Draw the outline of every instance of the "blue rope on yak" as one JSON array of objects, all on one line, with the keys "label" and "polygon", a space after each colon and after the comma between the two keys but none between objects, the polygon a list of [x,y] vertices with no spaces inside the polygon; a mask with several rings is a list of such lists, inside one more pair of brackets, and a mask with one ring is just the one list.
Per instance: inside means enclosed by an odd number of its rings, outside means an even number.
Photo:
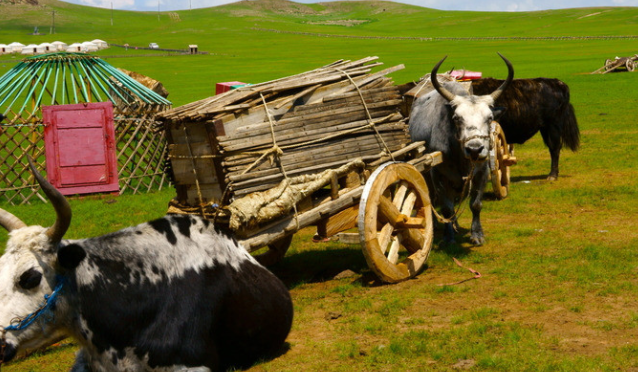
[{"label": "blue rope on yak", "polygon": [[23,318],[16,321],[7,327],[3,328],[6,332],[11,330],[16,331],[21,330],[28,327],[43,315],[50,311],[55,305],[58,297],[60,293],[65,282],[64,277],[60,276],[56,277],[57,282],[56,286],[51,294],[45,294],[43,304],[39,308],[39,309]]}]

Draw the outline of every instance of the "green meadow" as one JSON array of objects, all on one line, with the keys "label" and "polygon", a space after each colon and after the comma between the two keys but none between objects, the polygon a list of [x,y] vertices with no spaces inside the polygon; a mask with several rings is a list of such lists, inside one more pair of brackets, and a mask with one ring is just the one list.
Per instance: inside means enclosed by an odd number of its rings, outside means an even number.
[{"label": "green meadow", "polygon": [[[367,1],[303,4],[274,0],[246,1],[213,8],[168,12],[127,12],[85,7],[49,0],[37,6],[0,4],[0,43],[81,42],[98,38],[114,44],[130,44],[128,50],[114,46],[97,54],[113,65],[160,79],[170,93],[169,98],[176,107],[214,94],[215,83],[227,81],[262,82],[302,72],[339,60],[377,56],[386,67],[404,64],[406,68],[391,75],[398,84],[417,80],[445,55],[449,56],[442,69],[463,68],[504,79],[507,69],[496,53],[503,53],[513,64],[518,78],[555,77],[568,83],[581,131],[581,149],[576,153],[562,152],[559,180],[546,182],[550,156],[539,135],[515,150],[519,163],[513,167],[509,198],[496,202],[489,187],[482,214],[487,243],[480,248],[469,245],[470,212],[461,215],[458,243],[441,247],[441,231],[436,231],[435,246],[426,269],[414,279],[395,285],[380,285],[367,267],[359,247],[335,243],[311,243],[312,228],[297,233],[285,259],[271,269],[289,285],[295,306],[295,319],[286,349],[279,357],[254,365],[250,371],[455,371],[638,371],[638,356],[638,161],[635,148],[638,141],[638,73],[591,74],[609,58],[638,54],[638,8],[588,8],[530,12],[449,12],[387,2]],[[74,219],[67,238],[95,236],[162,216],[173,193],[171,188],[145,195],[73,198]],[[2,366],[3,372],[68,371],[78,346],[70,339],[29,358]],[[30,224],[52,225],[55,216],[51,206],[38,202],[23,206],[0,205]],[[192,43],[208,54],[191,55],[136,49],[156,41],[161,48],[186,49]],[[453,256],[482,274],[482,278],[452,285],[473,275],[453,263]],[[20,61],[20,56],[0,55],[0,75]],[[29,36],[36,25],[45,36]],[[344,279],[334,277],[348,269],[353,272]],[[53,15],[55,9],[55,34],[49,36]],[[0,248],[6,241],[6,232],[1,231]]]}]

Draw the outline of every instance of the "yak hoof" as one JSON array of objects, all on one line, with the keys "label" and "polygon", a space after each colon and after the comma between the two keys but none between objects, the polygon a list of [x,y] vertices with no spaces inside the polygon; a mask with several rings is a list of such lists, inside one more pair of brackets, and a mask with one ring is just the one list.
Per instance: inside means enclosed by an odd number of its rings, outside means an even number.
[{"label": "yak hoof", "polygon": [[454,236],[450,236],[446,234],[445,233],[443,239],[441,243],[444,246],[448,246],[456,243],[456,240]]},{"label": "yak hoof", "polygon": [[558,177],[557,175],[550,174],[547,178],[548,181],[556,181]]},{"label": "yak hoof", "polygon": [[483,235],[481,234],[473,234],[470,239],[471,243],[475,246],[481,246],[485,243],[485,239]]}]

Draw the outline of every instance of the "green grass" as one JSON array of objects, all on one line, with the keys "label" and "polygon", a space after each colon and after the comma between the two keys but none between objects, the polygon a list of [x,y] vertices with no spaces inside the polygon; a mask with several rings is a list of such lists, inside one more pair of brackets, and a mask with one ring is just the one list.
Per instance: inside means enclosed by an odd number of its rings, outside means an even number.
[{"label": "green grass", "polygon": [[[176,106],[213,95],[215,82],[236,80],[256,83],[306,71],[340,59],[357,59],[376,54],[387,67],[403,63],[406,68],[391,75],[398,84],[419,79],[444,55],[450,55],[442,69],[454,67],[481,71],[487,76],[504,77],[507,71],[495,52],[501,52],[513,62],[517,77],[556,77],[568,83],[583,137],[579,153],[562,152],[560,180],[551,183],[543,180],[549,169],[549,155],[539,135],[515,151],[520,162],[512,168],[511,196],[502,201],[485,200],[482,217],[488,243],[479,249],[471,247],[466,233],[471,217],[468,211],[462,216],[459,243],[441,248],[441,231],[436,231],[435,246],[426,270],[415,279],[396,285],[377,285],[358,247],[332,243],[311,244],[312,228],[296,234],[286,258],[272,269],[290,287],[295,306],[295,321],[288,342],[291,349],[282,356],[251,368],[256,371],[324,370],[329,371],[441,371],[454,370],[458,361],[470,361],[472,371],[610,371],[635,369],[638,333],[635,299],[638,292],[638,259],[634,253],[638,242],[638,160],[635,155],[638,73],[589,74],[610,58],[637,54],[635,39],[514,39],[565,36],[612,36],[637,34],[638,8],[594,8],[515,13],[447,12],[385,2],[356,2],[286,5],[281,12],[269,2],[244,2],[213,8],[178,12],[179,22],[164,14],[114,11],[114,25],[110,26],[110,11],[47,0],[42,8],[0,5],[0,42],[84,41],[99,38],[114,43],[145,46],[154,41],[167,48],[183,48],[194,43],[210,55],[145,57],[150,51],[112,48],[98,54],[115,66],[143,73],[164,82]],[[76,238],[99,235],[163,215],[174,192],[169,189],[147,195],[73,199],[74,220],[67,237]],[[6,371],[67,371],[72,363],[75,346],[63,347],[2,368]],[[30,224],[51,225],[55,216],[49,205],[36,202],[28,206],[3,206]],[[452,262],[452,256],[482,273],[484,277],[457,285],[447,285],[473,276]],[[42,32],[48,30],[53,8],[56,12],[56,36],[27,36],[36,24]],[[0,74],[8,70],[20,59],[0,55]],[[347,269],[356,272],[354,277],[337,280],[333,276]],[[334,21],[366,21],[353,26],[334,25]],[[0,231],[0,247],[6,240],[6,233]],[[406,38],[435,37],[432,41]],[[495,41],[489,37],[511,37]],[[347,38],[339,35],[374,38]]]}]

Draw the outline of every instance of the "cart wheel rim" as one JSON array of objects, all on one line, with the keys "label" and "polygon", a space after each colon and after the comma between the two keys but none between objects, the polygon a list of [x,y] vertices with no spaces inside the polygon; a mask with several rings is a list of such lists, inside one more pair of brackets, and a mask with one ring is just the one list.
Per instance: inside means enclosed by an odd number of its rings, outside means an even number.
[{"label": "cart wheel rim", "polygon": [[[358,224],[363,253],[370,268],[385,282],[396,283],[413,277],[420,271],[426,261],[432,247],[433,227],[431,205],[427,186],[421,173],[410,164],[399,162],[390,162],[382,165],[373,173],[365,184],[360,203]],[[412,217],[407,224],[403,221],[388,221],[387,208],[404,217]],[[384,200],[386,207],[382,206]]]},{"label": "cart wheel rim", "polygon": [[491,132],[492,138],[492,147],[490,150],[490,163],[491,181],[494,193],[498,199],[503,199],[507,197],[509,191],[510,177],[510,170],[508,165],[505,165],[504,159],[506,154],[510,150],[506,149],[506,142],[504,134],[500,126],[495,122]]}]

